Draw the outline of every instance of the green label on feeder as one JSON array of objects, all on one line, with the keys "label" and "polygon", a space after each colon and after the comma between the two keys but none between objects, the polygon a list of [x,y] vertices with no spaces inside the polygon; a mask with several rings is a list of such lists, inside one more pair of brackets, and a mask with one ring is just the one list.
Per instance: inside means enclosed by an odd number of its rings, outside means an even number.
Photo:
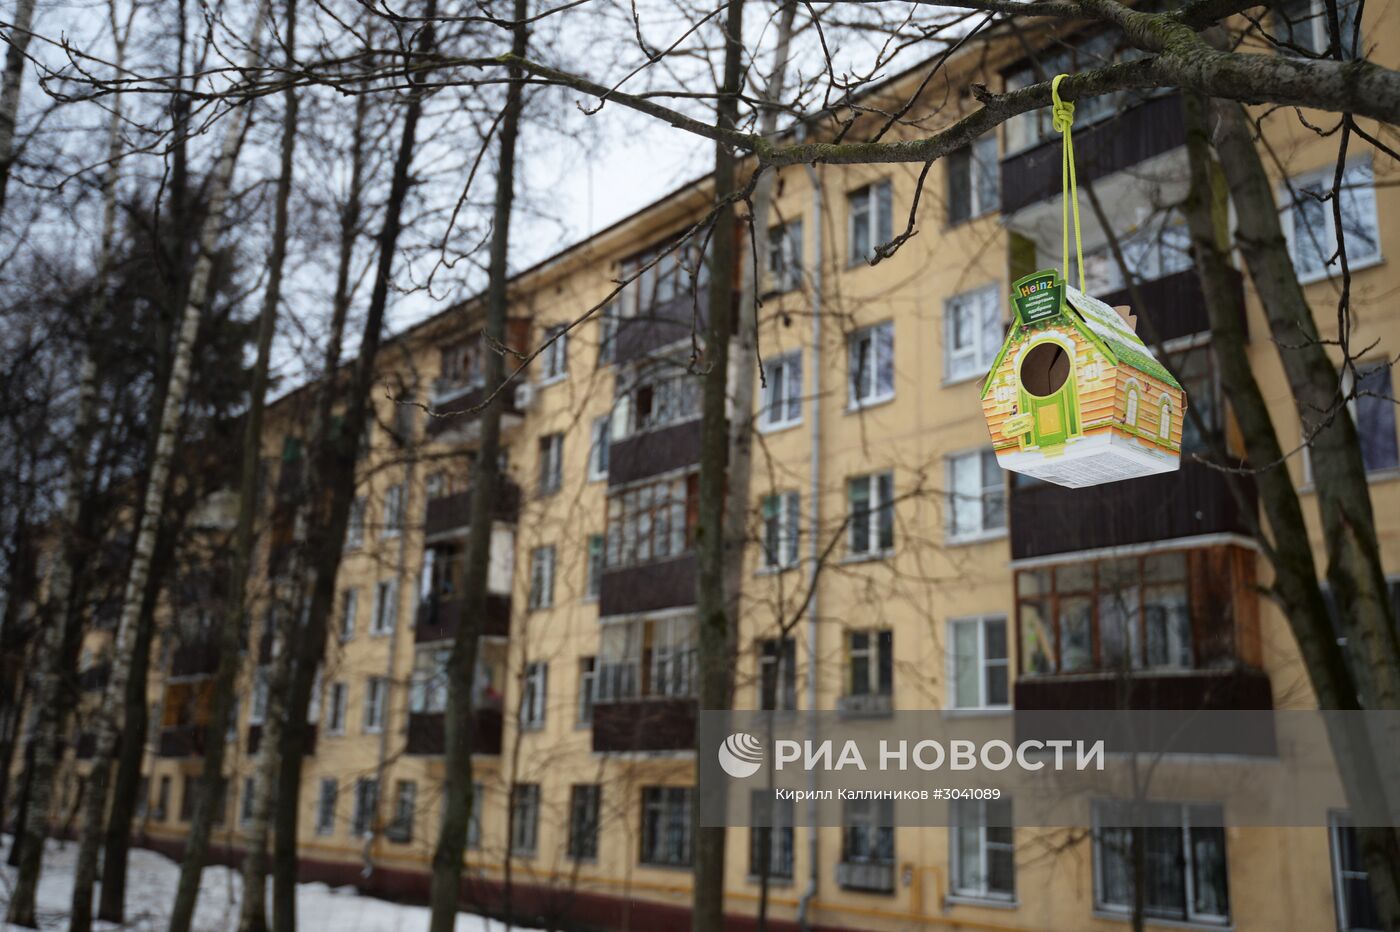
[{"label": "green label on feeder", "polygon": [[1065,287],[1057,272],[1051,270],[1038,272],[1018,280],[1013,285],[1012,292],[1019,322],[1024,325],[1054,317],[1060,313],[1063,305]]}]

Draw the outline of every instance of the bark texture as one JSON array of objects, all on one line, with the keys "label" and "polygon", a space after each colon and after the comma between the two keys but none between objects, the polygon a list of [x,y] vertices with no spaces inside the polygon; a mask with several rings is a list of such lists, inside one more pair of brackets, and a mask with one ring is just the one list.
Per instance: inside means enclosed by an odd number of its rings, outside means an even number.
[{"label": "bark texture", "polygon": [[31,29],[36,0],[18,0],[14,15],[13,26],[8,37],[8,45],[2,82],[0,82],[0,216],[4,211],[8,184],[15,155],[14,141],[23,81],[23,69],[28,47],[32,39]]}]

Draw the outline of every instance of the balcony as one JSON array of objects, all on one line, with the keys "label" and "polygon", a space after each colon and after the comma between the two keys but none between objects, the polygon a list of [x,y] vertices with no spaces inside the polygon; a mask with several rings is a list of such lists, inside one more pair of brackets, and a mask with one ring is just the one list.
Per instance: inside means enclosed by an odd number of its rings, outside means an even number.
[{"label": "balcony", "polygon": [[[426,643],[451,639],[455,637],[462,614],[463,599],[444,599],[420,603],[415,619],[414,638],[415,643]],[[511,596],[487,593],[486,610],[480,634],[484,636],[509,637],[511,606]]]},{"label": "balcony", "polygon": [[96,750],[96,733],[85,731],[79,734],[75,747],[74,755],[76,760],[90,760],[95,756]]},{"label": "balcony", "polygon": [[219,662],[219,652],[217,643],[213,635],[209,634],[196,640],[178,644],[171,657],[170,675],[171,679],[191,678],[211,676],[216,672]]},{"label": "balcony", "polygon": [[81,692],[96,692],[104,690],[109,682],[111,671],[111,665],[109,661],[86,668],[79,675],[79,684]]},{"label": "balcony", "polygon": [[[429,540],[464,533],[470,527],[472,491],[467,490],[431,499],[427,504],[425,520],[425,535]],[[493,519],[513,524],[518,521],[521,498],[521,491],[517,483],[501,480],[493,507]]]},{"label": "balcony", "polygon": [[[434,385],[431,397],[431,412],[426,421],[425,433],[428,439],[451,443],[469,440],[475,435],[481,410],[477,410],[488,398],[485,386],[447,383],[440,381]],[[501,406],[503,416],[517,416],[521,413],[515,404],[515,384],[505,386],[493,402]]]},{"label": "balcony", "polygon": [[[1135,166],[1155,156],[1185,146],[1185,131],[1180,94],[1151,97],[1113,117],[1076,130],[1074,142],[1077,176],[1081,183],[1091,182]],[[1002,206],[1005,213],[1011,213],[1028,206],[1061,195],[1061,139],[1054,137],[1029,150],[1012,155],[1001,161]]]},{"label": "balcony", "polygon": [[658,697],[595,703],[593,711],[593,751],[598,752],[647,752],[689,750],[695,749],[698,701],[688,697]]},{"label": "balcony", "polygon": [[1014,689],[1014,704],[1017,711],[1106,710],[1118,709],[1207,711],[1226,710],[1268,710],[1273,708],[1269,676],[1262,671],[1246,667],[1216,670],[1158,671],[1137,671],[1126,675],[1114,672],[1083,674],[1024,676],[1017,679]]},{"label": "balcony", "polygon": [[1008,500],[1012,559],[1017,560],[1213,534],[1249,534],[1249,526],[1231,491],[1230,482],[1237,482],[1249,511],[1255,511],[1257,495],[1253,480],[1247,476],[1229,476],[1202,463],[1183,461],[1177,472],[1131,479],[1085,489],[1070,489],[1046,483],[1013,486]]},{"label": "balcony", "polygon": [[[263,728],[262,724],[253,724],[248,726],[247,741],[247,754],[251,756],[257,754],[261,746]],[[305,728],[302,749],[303,756],[309,756],[315,753],[318,731],[318,726],[313,723],[308,723]]]},{"label": "balcony", "polygon": [[836,868],[836,878],[838,885],[844,889],[867,892],[892,893],[895,888],[895,870],[893,862],[863,862],[851,861],[837,863]]},{"label": "balcony", "polygon": [[160,732],[157,750],[157,756],[165,758],[183,758],[203,755],[204,747],[205,725],[165,726]]},{"label": "balcony", "polygon": [[861,694],[859,695],[846,695],[838,698],[838,713],[845,718],[886,718],[892,716],[894,709],[891,694]]},{"label": "balcony", "polygon": [[608,479],[610,488],[697,464],[699,460],[701,441],[701,421],[696,419],[666,427],[637,434],[610,445]]},{"label": "balcony", "polygon": [[668,560],[635,566],[605,569],[600,582],[599,614],[603,617],[620,616],[694,605],[696,600],[696,558],[693,552]]},{"label": "balcony", "polygon": [[[445,714],[439,713],[410,713],[407,730],[406,753],[410,755],[439,756],[445,753]],[[499,706],[486,706],[474,709],[475,728],[473,753],[480,755],[500,755],[502,747],[503,713]]]},{"label": "balcony", "polygon": [[[1145,307],[1133,307],[1134,314],[1146,319],[1146,325],[1140,325],[1137,332],[1150,344],[1154,341],[1163,342],[1208,331],[1211,327],[1199,276],[1194,269],[1186,269],[1154,280],[1138,283],[1137,290]],[[1126,288],[1099,297],[1110,306],[1135,305],[1131,289]],[[1234,284],[1241,311],[1241,323],[1244,324],[1243,276],[1237,269],[1230,269],[1229,274]]]},{"label": "balcony", "polygon": [[619,362],[632,362],[643,358],[664,347],[690,337],[696,328],[703,337],[708,319],[709,285],[702,285],[693,294],[687,282],[677,295],[662,303],[656,304],[634,316],[619,318],[615,339],[615,359]]}]

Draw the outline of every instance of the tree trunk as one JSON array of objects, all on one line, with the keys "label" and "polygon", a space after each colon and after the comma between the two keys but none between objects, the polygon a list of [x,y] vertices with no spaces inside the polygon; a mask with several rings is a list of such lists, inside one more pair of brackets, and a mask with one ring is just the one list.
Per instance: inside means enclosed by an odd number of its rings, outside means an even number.
[{"label": "tree trunk", "polygon": [[[726,409],[729,401],[729,342],[731,338],[737,226],[734,202],[738,161],[735,151],[723,143],[715,144],[714,194],[716,202],[711,248],[707,331],[704,344],[697,545],[697,586],[699,706],[702,711],[728,709],[732,703],[735,632],[725,585],[727,538],[725,498],[730,438]],[[698,932],[718,932],[723,926],[724,901],[725,827],[695,827],[692,928]],[[737,124],[743,65],[742,39],[744,0],[728,0],[724,30],[725,56],[715,125],[722,130],[733,130]],[[698,798],[692,796],[692,807],[698,807]]]},{"label": "tree trunk", "polygon": [[[249,112],[248,105],[236,110],[226,131],[210,191],[209,206],[199,241],[200,253],[194,267],[176,344],[174,359],[158,426],[157,443],[149,474],[113,652],[111,677],[105,695],[104,707],[110,709],[125,699],[143,596],[146,587],[192,365],[193,347],[208,289],[231,183]],[[105,715],[97,717],[95,763],[90,777],[74,881],[70,932],[88,932],[92,923],[91,897],[104,818],[110,767],[118,736],[115,718]],[[185,894],[187,866],[194,851],[203,860],[198,837],[201,827],[207,833],[214,803],[223,797],[210,794],[205,788],[197,807],[179,891]],[[211,747],[205,751],[206,782],[211,765],[221,786],[222,734],[211,734]],[[223,722],[214,722],[209,731],[223,731]],[[179,914],[183,897],[177,894],[175,915]]]},{"label": "tree trunk", "polygon": [[[1211,323],[1212,345],[1224,386],[1243,437],[1272,537],[1260,543],[1274,570],[1273,590],[1282,604],[1322,709],[1359,710],[1359,690],[1337,641],[1320,585],[1303,512],[1266,402],[1248,361],[1242,309],[1229,275],[1228,208],[1221,172],[1235,175],[1233,198],[1240,226],[1237,238],[1246,257],[1254,256],[1250,271],[1257,283],[1264,267],[1298,286],[1281,234],[1244,246],[1246,239],[1278,226],[1270,185],[1245,178],[1254,171],[1239,164],[1226,168],[1209,160],[1208,104],[1189,92],[1185,99],[1192,186],[1186,209],[1198,271]],[[1394,829],[1357,828],[1358,836],[1371,878],[1377,908],[1390,929],[1400,927],[1400,861]],[[1365,735],[1334,727],[1330,734],[1349,798],[1375,798],[1381,771]],[[1220,149],[1224,162],[1250,160],[1262,172],[1252,141],[1247,144],[1248,156],[1237,143]],[[1292,329],[1278,346],[1281,354],[1293,353],[1302,333]],[[1272,323],[1278,308],[1268,309],[1272,288],[1258,287]],[[1311,315],[1302,303],[1306,324],[1299,320],[1297,327],[1311,327]],[[1263,257],[1266,246],[1279,255]],[[1350,418],[1338,418],[1350,427]]]},{"label": "tree trunk", "polygon": [[10,32],[2,84],[0,84],[0,215],[3,215],[9,178],[14,158],[14,139],[23,80],[23,66],[32,35],[30,31],[36,0],[18,0],[14,17],[14,24]]},{"label": "tree trunk", "polygon": [[[485,392],[498,393],[480,414],[480,442],[472,482],[471,512],[461,613],[448,662],[448,706],[445,717],[445,810],[434,856],[430,900],[430,932],[453,931],[461,892],[461,872],[473,799],[472,757],[474,737],[473,689],[481,621],[485,614],[493,517],[499,479],[500,429],[505,361],[502,353],[494,350],[486,355]],[[517,145],[524,92],[523,71],[511,64],[502,118],[489,252],[485,341],[491,347],[505,346],[508,309],[509,251]],[[512,54],[517,60],[525,56],[528,45],[528,0],[513,0]]]},{"label": "tree trunk", "polygon": [[[338,396],[346,401],[339,429],[331,415],[337,366],[329,366],[315,421],[317,435],[311,447],[314,460],[308,474],[313,489],[305,498],[312,508],[308,526],[309,603],[295,658],[282,743],[275,825],[273,926],[276,932],[295,932],[295,892],[302,755],[311,690],[324,653],[328,620],[336,600],[336,583],[350,507],[354,496],[357,448],[369,408],[368,392],[372,385],[404,204],[411,184],[411,170],[417,144],[417,132],[427,91],[417,79],[407,102],[378,244],[378,259],[358,355],[347,391]],[[435,46],[436,0],[428,0],[414,50],[419,56],[431,54]],[[348,292],[338,285],[337,315],[348,309]],[[333,338],[330,352],[338,356],[339,338]]]}]

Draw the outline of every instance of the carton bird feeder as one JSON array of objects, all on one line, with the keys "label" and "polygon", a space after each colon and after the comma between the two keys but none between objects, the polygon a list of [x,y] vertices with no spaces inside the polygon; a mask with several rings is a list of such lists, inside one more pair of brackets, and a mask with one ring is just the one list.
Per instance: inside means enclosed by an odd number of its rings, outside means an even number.
[{"label": "carton bird feeder", "polygon": [[1186,400],[1182,387],[1135,333],[1136,320],[1126,307],[1114,308],[1066,284],[1053,269],[1026,276],[1013,283],[1014,320],[982,390],[982,407],[1000,467],[1066,487],[1077,488],[1177,470]]}]

